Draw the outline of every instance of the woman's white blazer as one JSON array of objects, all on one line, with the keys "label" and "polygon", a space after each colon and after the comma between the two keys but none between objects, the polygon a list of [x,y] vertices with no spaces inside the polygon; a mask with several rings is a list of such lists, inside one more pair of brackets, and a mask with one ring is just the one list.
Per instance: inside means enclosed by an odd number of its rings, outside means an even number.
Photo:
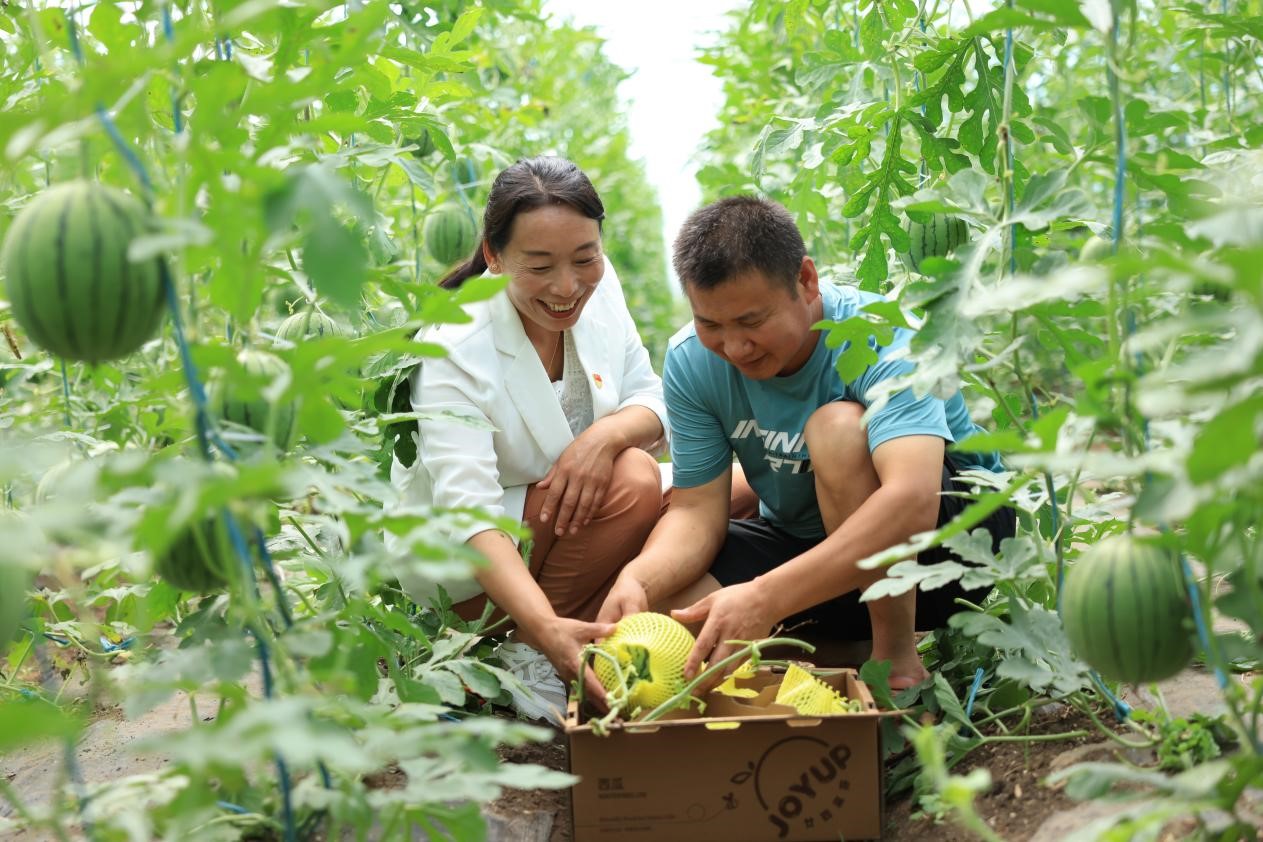
[{"label": "woman's white blazer", "polygon": [[[426,331],[423,338],[447,348],[447,357],[426,359],[415,368],[410,379],[412,406],[423,418],[418,422],[416,462],[408,469],[396,462],[392,474],[406,507],[473,508],[521,522],[528,485],[540,481],[574,438],[545,369],[525,332],[517,310],[503,290],[490,299],[465,307],[470,323],[438,326]],[[659,417],[665,434],[651,449],[655,454],[665,447],[669,430],[661,385],[626,304],[617,275],[607,258],[603,277],[571,331],[592,399],[594,421],[633,404],[647,407]],[[416,600],[435,593],[434,583],[440,580],[455,602],[480,594],[478,583],[426,576],[423,564],[398,565],[401,584]],[[491,527],[484,521],[457,518],[445,531],[459,543]]]}]

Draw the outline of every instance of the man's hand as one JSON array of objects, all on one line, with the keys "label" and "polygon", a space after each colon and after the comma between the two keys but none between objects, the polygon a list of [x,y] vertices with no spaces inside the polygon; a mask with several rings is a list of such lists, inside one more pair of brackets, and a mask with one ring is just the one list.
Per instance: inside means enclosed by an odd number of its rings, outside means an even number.
[{"label": "man's hand", "polygon": [[612,478],[614,460],[622,448],[622,444],[593,425],[583,432],[568,446],[536,487],[547,492],[538,517],[541,523],[554,523],[555,535],[575,534],[579,527],[589,523],[593,514],[599,510]]},{"label": "man's hand", "polygon": [[[565,618],[554,618],[547,627],[529,631],[519,627],[518,638],[543,653],[557,671],[566,687],[577,677],[582,649],[588,644],[613,634],[614,624],[602,623],[591,623]],[[585,670],[585,697],[594,701],[601,709],[606,707],[605,691],[592,669]]]},{"label": "man's hand", "polygon": [[[773,616],[757,579],[750,582],[725,587],[710,594],[689,607],[670,612],[675,619],[687,625],[705,621],[685,664],[685,677],[691,679],[699,672],[703,661],[713,665],[740,648],[726,642],[730,640],[755,640],[767,637],[778,618]],[[701,695],[722,681],[722,676],[717,676],[696,690]],[[730,672],[740,664],[732,664],[724,672]]]},{"label": "man's hand", "polygon": [[649,601],[645,588],[642,583],[624,569],[607,595],[597,616],[597,623],[616,623],[625,616],[649,610]]}]

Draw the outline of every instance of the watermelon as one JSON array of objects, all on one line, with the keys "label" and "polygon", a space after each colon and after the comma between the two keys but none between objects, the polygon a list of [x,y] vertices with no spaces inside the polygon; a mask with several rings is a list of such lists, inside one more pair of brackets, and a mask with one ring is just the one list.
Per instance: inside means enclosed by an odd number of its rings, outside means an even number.
[{"label": "watermelon", "polygon": [[221,378],[212,386],[209,404],[211,411],[220,419],[248,427],[266,436],[281,450],[289,449],[295,435],[297,423],[297,404],[295,400],[271,401],[262,393],[278,378],[288,373],[288,367],[281,359],[270,353],[247,349],[238,353],[237,362],[260,383],[256,385],[244,384],[226,384]]},{"label": "watermelon", "polygon": [[1192,658],[1193,648],[1189,633],[1192,622],[1191,611],[1177,557],[1154,544],[1126,534],[1107,538],[1085,551],[1069,572],[1063,594],[1062,612],[1065,630],[1074,653],[1108,679],[1132,683],[1158,681],[1178,673]]},{"label": "watermelon", "polygon": [[308,309],[290,316],[281,323],[276,332],[277,338],[296,344],[307,338],[317,338],[327,336],[341,337],[346,335],[347,331],[333,319],[322,312],[312,309]]},{"label": "watermelon", "polygon": [[[642,612],[627,616],[618,622],[615,632],[600,643],[599,648],[617,659],[630,683],[628,701],[632,710],[639,708],[645,712],[657,707],[680,692],[686,684],[683,668],[696,640],[686,627],[667,615],[653,612]],[[604,657],[594,656],[593,668],[602,685],[608,691],[617,688],[618,676],[612,664]],[[635,676],[628,675],[633,667]]]},{"label": "watermelon", "polygon": [[436,148],[435,143],[429,131],[424,129],[418,137],[405,139],[406,144],[418,146],[416,150],[412,150],[412,155],[419,159],[424,159],[433,153]]},{"label": "watermelon", "polygon": [[8,561],[0,561],[0,653],[6,649],[9,642],[13,640],[27,614],[27,592],[30,586],[32,577],[28,571]]},{"label": "watermelon", "polygon": [[475,162],[470,157],[463,157],[456,160],[451,166],[451,176],[458,188],[467,188],[476,186],[479,178],[479,171]]},{"label": "watermelon", "polygon": [[1113,249],[1112,242],[1108,239],[1093,234],[1086,240],[1081,248],[1079,257],[1082,262],[1097,262],[1111,256]]},{"label": "watermelon", "polygon": [[901,257],[912,272],[919,272],[923,260],[927,257],[945,257],[968,240],[968,227],[964,219],[944,214],[934,214],[926,224],[910,219],[905,229],[911,241],[909,252]]},{"label": "watermelon", "polygon": [[234,549],[225,519],[220,514],[202,520],[182,530],[170,547],[155,560],[155,572],[166,582],[179,590],[202,594],[226,588],[241,563]]},{"label": "watermelon", "polygon": [[449,266],[470,256],[477,243],[478,235],[477,226],[471,214],[461,207],[454,205],[446,205],[435,210],[428,215],[424,227],[424,237],[427,249],[434,259],[445,266]]},{"label": "watermelon", "polygon": [[160,256],[133,263],[127,257],[129,244],[150,229],[150,214],[140,201],[116,189],[88,181],[74,181],[46,189],[19,213],[6,235],[0,259],[14,316],[35,344],[55,355],[93,364],[130,355],[156,334],[164,314],[165,296]]}]

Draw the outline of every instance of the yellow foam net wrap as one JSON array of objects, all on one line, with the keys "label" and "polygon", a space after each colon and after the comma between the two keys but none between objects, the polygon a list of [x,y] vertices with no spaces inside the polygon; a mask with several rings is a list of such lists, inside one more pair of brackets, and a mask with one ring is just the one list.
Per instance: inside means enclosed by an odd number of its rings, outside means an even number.
[{"label": "yellow foam net wrap", "polygon": [[854,713],[859,711],[858,703],[844,697],[831,687],[802,668],[792,664],[788,668],[775,698],[774,703],[792,707],[800,714],[813,716]]},{"label": "yellow foam net wrap", "polygon": [[739,679],[749,679],[755,677],[756,671],[752,663],[747,660],[725,678],[715,691],[728,696],[740,698],[752,698],[758,695],[758,691],[748,688],[739,687],[735,682]]}]

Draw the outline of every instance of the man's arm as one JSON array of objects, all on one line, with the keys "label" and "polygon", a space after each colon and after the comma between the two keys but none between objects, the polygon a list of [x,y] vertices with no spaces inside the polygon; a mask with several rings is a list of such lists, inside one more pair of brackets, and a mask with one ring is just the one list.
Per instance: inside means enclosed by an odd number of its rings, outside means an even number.
[{"label": "man's arm", "polygon": [[885,575],[885,570],[861,570],[858,561],[908,539],[912,535],[933,529],[937,521],[945,441],[936,436],[907,436],[886,441],[873,452],[873,463],[881,486],[844,522],[815,547],[750,582],[723,588],[687,608],[672,613],[680,621],[690,623],[706,620],[685,670],[688,675],[695,674],[703,659],[713,663],[733,651],[724,641],[757,639],[767,636],[775,623],[795,613],[858,588],[863,588]]},{"label": "man's arm", "polygon": [[669,509],[660,519],[648,538],[640,554],[624,567],[598,615],[597,622],[616,622],[628,614],[645,610],[695,582],[707,572],[727,533],[732,476],[732,469],[728,468],[719,476],[703,485],[691,488],[673,488]]}]

